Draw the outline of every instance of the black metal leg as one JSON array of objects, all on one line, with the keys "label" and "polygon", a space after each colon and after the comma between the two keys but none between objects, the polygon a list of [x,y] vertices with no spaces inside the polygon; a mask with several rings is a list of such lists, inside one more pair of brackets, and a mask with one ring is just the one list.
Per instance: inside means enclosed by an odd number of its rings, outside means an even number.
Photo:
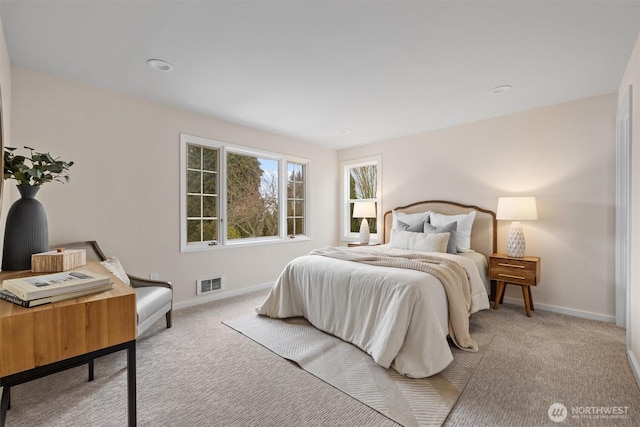
[{"label": "black metal leg", "polygon": [[166,324],[167,328],[171,328],[172,326],[172,310],[169,310],[165,315],[166,320]]},{"label": "black metal leg", "polygon": [[89,377],[93,380],[93,373],[94,359],[118,351],[127,350],[127,366],[128,410],[129,426],[135,427],[137,422],[136,401],[136,341],[134,340],[128,342],[115,345],[48,364],[36,367],[28,370],[5,376],[0,378],[0,386],[2,386],[2,390],[0,402],[0,427],[4,427],[6,418],[6,413],[10,406],[10,387],[40,378],[78,366],[89,365]]},{"label": "black metal leg", "polygon": [[94,380],[94,359],[91,359],[88,363],[88,381],[90,382]]},{"label": "black metal leg", "polygon": [[10,397],[9,394],[10,393],[8,387],[4,386],[2,390],[2,395],[0,403],[0,427],[4,427],[6,418],[6,413],[8,409]]},{"label": "black metal leg", "polygon": [[128,403],[128,423],[129,427],[136,427],[137,419],[136,396],[136,343],[134,339],[127,348],[127,375]]}]

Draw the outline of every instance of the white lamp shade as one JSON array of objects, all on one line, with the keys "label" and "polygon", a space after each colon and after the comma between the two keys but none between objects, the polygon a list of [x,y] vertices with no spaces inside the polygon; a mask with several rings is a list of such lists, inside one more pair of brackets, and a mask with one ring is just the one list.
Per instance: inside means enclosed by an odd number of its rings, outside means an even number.
[{"label": "white lamp shade", "polygon": [[537,220],[537,209],[535,197],[500,197],[498,200],[497,214],[496,219],[501,220],[523,221],[526,220]]},{"label": "white lamp shade", "polygon": [[354,204],[353,217],[356,218],[376,218],[376,202],[355,202]]}]

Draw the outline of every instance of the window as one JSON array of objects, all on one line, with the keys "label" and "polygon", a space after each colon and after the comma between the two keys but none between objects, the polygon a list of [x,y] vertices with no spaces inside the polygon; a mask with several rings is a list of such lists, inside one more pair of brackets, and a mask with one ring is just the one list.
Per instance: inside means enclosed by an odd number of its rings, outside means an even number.
[{"label": "window", "polygon": [[355,201],[368,201],[376,203],[377,218],[367,218],[372,236],[378,234],[378,227],[381,222],[381,202],[380,198],[381,188],[381,176],[380,172],[381,162],[381,157],[370,158],[345,162],[342,163],[343,203],[342,221],[343,227],[343,238],[348,239],[357,238],[362,218],[353,218],[353,212]]},{"label": "window", "polygon": [[241,153],[227,152],[227,239],[231,240],[251,238],[274,237],[279,236],[279,161]]},{"label": "window", "polygon": [[305,203],[305,196],[304,192],[305,184],[305,165],[300,163],[288,162],[287,173],[287,234],[291,236],[305,235],[305,211],[304,207]]},{"label": "window", "polygon": [[218,210],[219,200],[217,191],[218,187],[218,166],[219,149],[205,147],[188,144],[187,149],[186,205],[187,209],[187,242],[192,243],[209,241],[218,242]]},{"label": "window", "polygon": [[181,251],[191,251],[242,243],[283,241],[306,236],[306,184],[305,175],[308,161],[276,154],[252,150],[181,133]]}]

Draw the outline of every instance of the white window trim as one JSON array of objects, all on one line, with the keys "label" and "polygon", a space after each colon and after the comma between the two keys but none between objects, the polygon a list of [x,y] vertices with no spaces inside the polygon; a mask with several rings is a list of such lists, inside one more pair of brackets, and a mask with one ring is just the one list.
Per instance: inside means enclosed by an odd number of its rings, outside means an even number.
[{"label": "white window trim", "polygon": [[[282,162],[280,175],[281,177],[281,185],[283,189],[280,195],[280,207],[282,205],[284,214],[280,216],[280,229],[285,233],[285,238],[291,241],[300,240],[309,240],[309,233],[311,209],[309,207],[309,200],[308,193],[310,186],[309,181],[310,177],[309,170],[310,170],[309,161],[305,159],[289,156]],[[288,199],[286,190],[288,182],[288,172],[287,163],[289,162],[303,165],[304,171],[303,193],[304,195],[304,235],[291,235],[287,234],[287,219]]]},{"label": "white window trim", "polygon": [[382,228],[382,155],[370,157],[341,161],[341,229],[341,241],[353,241],[359,239],[359,233],[350,231],[350,213],[349,204],[350,200],[349,187],[349,169],[355,167],[372,165],[376,165],[377,169],[376,184],[376,199],[363,199],[363,200],[376,202],[376,227],[377,233],[371,235],[371,242],[382,242],[381,236]]},{"label": "white window trim", "polygon": [[[309,198],[310,178],[310,163],[308,159],[225,143],[211,139],[180,133],[180,252],[193,252],[269,244],[275,244],[310,240],[309,232],[310,224],[310,202]],[[227,191],[226,156],[228,152],[264,158],[278,161],[279,179],[279,212],[279,235],[274,236],[228,240],[226,235],[227,211]],[[211,245],[205,242],[197,243],[187,243],[187,220],[186,203],[187,197],[186,184],[187,168],[186,147],[188,143],[219,149],[219,186],[218,190],[219,240],[217,245]],[[305,235],[287,236],[287,192],[287,162],[297,163],[304,165],[305,171],[304,194],[304,207]]]}]

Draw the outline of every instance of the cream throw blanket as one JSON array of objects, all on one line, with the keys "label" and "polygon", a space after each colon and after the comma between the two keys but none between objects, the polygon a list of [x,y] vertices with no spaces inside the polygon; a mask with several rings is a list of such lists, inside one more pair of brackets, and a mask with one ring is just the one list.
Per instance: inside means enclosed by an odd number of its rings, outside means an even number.
[{"label": "cream throw blanket", "polygon": [[335,247],[326,247],[312,251],[309,255],[319,255],[344,260],[379,266],[409,269],[420,271],[433,275],[441,282],[445,291],[448,303],[448,323],[449,333],[454,343],[461,349],[474,352],[478,350],[478,344],[470,338],[469,327],[469,318],[471,307],[470,285],[466,270],[456,262],[442,257],[417,253],[413,253],[396,256],[387,254],[383,255],[365,250],[339,248]]}]

